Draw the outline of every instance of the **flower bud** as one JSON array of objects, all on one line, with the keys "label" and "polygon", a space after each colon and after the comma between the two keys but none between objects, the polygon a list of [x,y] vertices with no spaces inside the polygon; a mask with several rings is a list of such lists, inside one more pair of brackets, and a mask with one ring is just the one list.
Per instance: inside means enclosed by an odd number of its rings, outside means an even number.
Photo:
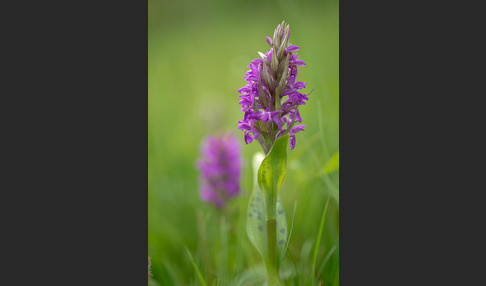
[{"label": "flower bud", "polygon": [[274,80],[272,75],[271,72],[267,66],[268,65],[263,65],[263,69],[261,73],[260,74],[263,81],[263,82],[269,91],[273,91],[274,89]]},{"label": "flower bud", "polygon": [[266,65],[270,65],[270,64],[269,60],[266,55],[260,52],[258,52],[258,53],[261,57],[263,61],[263,64]]},{"label": "flower bud", "polygon": [[279,62],[277,58],[277,57],[275,50],[272,54],[271,67],[272,70],[274,75],[278,74],[277,73],[278,67]]},{"label": "flower bud", "polygon": [[282,74],[277,85],[275,95],[276,93],[276,98],[279,102],[282,94],[285,89],[287,76],[285,75],[287,74]]},{"label": "flower bud", "polygon": [[289,62],[289,56],[287,55],[285,55],[283,59],[280,63],[278,69],[277,74],[283,74],[287,75],[287,73]]},{"label": "flower bud", "polygon": [[272,47],[273,41],[270,37],[267,36],[266,39],[267,43],[271,46],[269,47]]}]

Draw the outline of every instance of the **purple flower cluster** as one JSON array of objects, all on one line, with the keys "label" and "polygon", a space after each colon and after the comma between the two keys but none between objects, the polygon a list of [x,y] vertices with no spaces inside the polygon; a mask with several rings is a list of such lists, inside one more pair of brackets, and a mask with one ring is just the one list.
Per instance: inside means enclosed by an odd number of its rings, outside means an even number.
[{"label": "purple flower cluster", "polygon": [[294,45],[287,45],[290,33],[289,26],[282,22],[275,30],[273,38],[265,37],[271,49],[264,54],[259,52],[261,58],[253,59],[249,66],[250,70],[246,72],[245,80],[249,83],[240,89],[239,88],[241,109],[244,113],[243,121],[238,121],[240,130],[244,131],[245,144],[250,144],[254,139],[259,142],[266,153],[268,153],[275,140],[281,136],[289,134],[291,150],[296,146],[295,134],[303,129],[306,125],[295,125],[296,122],[302,122],[298,107],[305,104],[308,99],[307,95],[298,91],[305,88],[307,83],[296,80],[299,71],[298,67],[307,65],[299,59],[296,53],[300,48]]},{"label": "purple flower cluster", "polygon": [[200,195],[202,200],[214,203],[218,207],[222,207],[228,199],[239,194],[240,190],[241,157],[240,152],[240,145],[236,136],[232,133],[228,133],[217,137],[213,136],[208,136],[203,142],[201,149],[202,155],[198,162],[198,167],[200,171]]}]

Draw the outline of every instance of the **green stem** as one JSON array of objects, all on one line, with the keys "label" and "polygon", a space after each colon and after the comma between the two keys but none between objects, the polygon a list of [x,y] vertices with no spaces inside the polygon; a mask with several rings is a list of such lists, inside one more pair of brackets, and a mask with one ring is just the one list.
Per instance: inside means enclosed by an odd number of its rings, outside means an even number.
[{"label": "green stem", "polygon": [[268,256],[266,264],[267,280],[267,286],[281,285],[279,276],[278,272],[277,253],[277,243],[276,220],[276,198],[271,194],[267,196],[266,205],[266,214],[267,236],[267,242]]},{"label": "green stem", "polygon": [[268,237],[267,241],[269,257],[269,265],[271,265],[275,270],[277,267],[277,262],[276,235],[276,219],[269,219],[271,220],[267,220],[267,233]]}]

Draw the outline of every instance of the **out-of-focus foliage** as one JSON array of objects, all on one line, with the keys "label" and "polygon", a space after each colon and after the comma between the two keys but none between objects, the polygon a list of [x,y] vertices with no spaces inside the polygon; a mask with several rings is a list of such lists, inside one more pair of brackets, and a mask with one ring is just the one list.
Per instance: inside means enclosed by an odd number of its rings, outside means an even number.
[{"label": "out-of-focus foliage", "polygon": [[[171,1],[149,0],[148,24],[148,254],[151,258],[152,280],[159,285],[200,285],[199,278],[185,248],[190,252],[207,285],[258,285],[263,283],[264,268],[259,254],[249,240],[245,230],[248,201],[254,182],[251,167],[251,157],[261,149],[257,141],[245,146],[242,132],[237,129],[237,121],[242,118],[237,90],[245,84],[243,77],[251,60],[269,48],[265,36],[272,36],[276,26],[284,20],[291,26],[290,42],[301,47],[298,56],[308,64],[300,70],[298,80],[308,82],[305,94],[311,92],[308,103],[299,109],[306,127],[304,132],[298,132],[296,148],[288,153],[286,178],[280,193],[280,199],[286,214],[292,214],[295,200],[297,205],[293,230],[289,248],[281,267],[281,274],[287,285],[305,285],[310,282],[315,243],[327,198],[331,196],[317,258],[315,283],[322,285],[339,285],[339,157],[333,157],[339,150],[339,18],[338,1],[222,1]],[[199,199],[198,174],[195,163],[200,154],[200,144],[205,135],[233,130],[241,139],[243,159],[241,195],[231,200],[226,208],[219,210]]]}]

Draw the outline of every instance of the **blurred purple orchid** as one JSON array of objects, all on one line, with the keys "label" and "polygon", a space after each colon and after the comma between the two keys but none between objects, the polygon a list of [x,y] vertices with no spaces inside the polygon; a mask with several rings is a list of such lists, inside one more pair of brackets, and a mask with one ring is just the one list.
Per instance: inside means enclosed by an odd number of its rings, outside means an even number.
[{"label": "blurred purple orchid", "polygon": [[213,203],[219,208],[225,205],[228,199],[237,195],[240,193],[241,156],[240,151],[240,145],[236,136],[232,133],[228,133],[220,136],[210,136],[206,137],[202,144],[201,151],[201,157],[198,162],[198,166],[200,173],[200,195],[202,200]]}]

